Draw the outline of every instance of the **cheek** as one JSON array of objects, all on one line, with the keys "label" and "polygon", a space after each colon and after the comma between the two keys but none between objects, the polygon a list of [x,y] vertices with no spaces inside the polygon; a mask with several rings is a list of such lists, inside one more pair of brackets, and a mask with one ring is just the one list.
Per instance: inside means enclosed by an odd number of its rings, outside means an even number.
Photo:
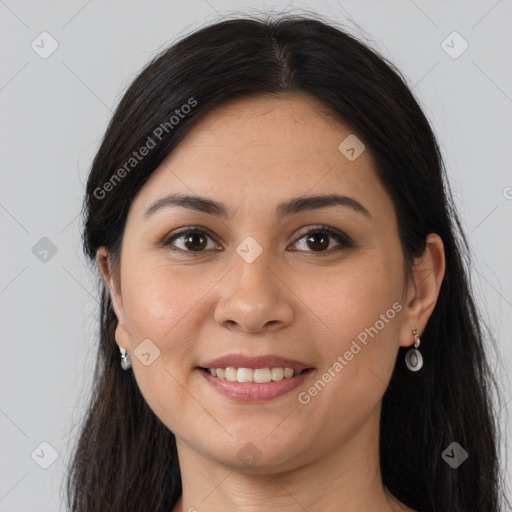
[{"label": "cheek", "polygon": [[[392,373],[397,355],[401,305],[401,277],[398,268],[400,260],[391,269],[386,258],[365,258],[343,268],[320,287],[310,286],[309,304],[315,315],[310,317],[321,326],[321,335],[317,336],[315,348],[322,362],[316,380],[300,391],[304,411],[309,411],[308,421],[315,423],[319,431],[325,431],[327,440],[332,435],[342,439],[360,427],[369,417],[382,398]],[[325,441],[327,450],[329,441]]]},{"label": "cheek", "polygon": [[130,274],[131,280],[126,282],[123,289],[123,298],[125,306],[126,319],[133,354],[132,367],[140,389],[149,405],[159,415],[163,412],[158,409],[165,405],[166,410],[170,407],[176,410],[183,405],[183,395],[181,386],[186,385],[187,372],[193,364],[192,357],[194,344],[197,340],[199,324],[193,321],[194,312],[200,298],[209,288],[205,285],[200,287],[203,291],[180,285],[180,280],[170,275],[168,271],[164,274],[156,266],[140,268],[138,272]]},{"label": "cheek", "polygon": [[308,302],[318,318],[325,337],[319,347],[328,366],[334,363],[340,355],[346,355],[346,359],[351,366],[382,369],[385,376],[392,370],[398,347],[401,304],[402,277],[400,271],[400,258],[393,259],[394,255],[379,254],[375,253],[354,258],[347,266],[340,266],[339,271],[331,274],[328,281],[319,286],[310,286]]},{"label": "cheek", "polygon": [[184,283],[177,272],[172,272],[157,265],[147,265],[139,266],[136,272],[131,274],[131,280],[127,284],[123,295],[126,305],[127,321],[131,329],[135,344],[144,338],[149,338],[163,350],[170,342],[177,351],[183,343],[182,336],[175,335],[187,322],[188,316],[201,297],[208,288],[206,283],[196,281],[195,287],[189,286],[190,282]]}]

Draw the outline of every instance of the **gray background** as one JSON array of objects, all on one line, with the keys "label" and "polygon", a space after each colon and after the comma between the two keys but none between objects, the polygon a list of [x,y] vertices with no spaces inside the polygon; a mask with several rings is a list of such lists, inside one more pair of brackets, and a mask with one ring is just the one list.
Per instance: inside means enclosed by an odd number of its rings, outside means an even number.
[{"label": "gray background", "polygon": [[[490,362],[502,365],[500,372],[506,405],[499,413],[503,432],[510,434],[511,387],[508,378],[512,361],[510,334],[512,330],[512,177],[510,152],[512,140],[512,1],[357,1],[261,2],[208,0],[168,1],[42,1],[0,0],[0,121],[0,223],[1,231],[0,316],[2,329],[0,387],[0,511],[63,511],[63,485],[66,463],[78,429],[73,427],[80,417],[90,388],[95,355],[98,298],[94,278],[81,255],[79,214],[88,170],[116,103],[139,69],[157,52],[182,35],[219,17],[263,9],[292,11],[312,10],[346,24],[352,33],[365,36],[373,46],[395,63],[407,78],[439,138],[456,201],[473,251],[473,283],[482,309],[499,343],[500,357]],[[455,30],[470,44],[462,55],[452,58],[441,44]],[[40,33],[46,31],[58,42],[58,49],[45,60],[31,46],[32,40],[42,48]],[[39,466],[51,463],[52,450],[41,442],[49,443],[59,456],[46,470]],[[462,48],[460,40],[454,40],[452,52]],[[45,51],[51,48],[49,39],[45,39]]]}]

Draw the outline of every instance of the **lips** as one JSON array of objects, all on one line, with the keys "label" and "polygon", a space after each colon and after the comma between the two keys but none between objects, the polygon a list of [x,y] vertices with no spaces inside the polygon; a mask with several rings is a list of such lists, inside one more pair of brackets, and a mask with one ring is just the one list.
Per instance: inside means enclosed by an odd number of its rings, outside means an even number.
[{"label": "lips", "polygon": [[[218,358],[203,362],[197,368],[200,374],[213,389],[231,399],[241,402],[251,402],[255,403],[273,399],[288,392],[302,384],[312,373],[314,367],[303,362],[276,355],[254,356],[247,356],[240,354],[229,354]],[[241,382],[235,378],[234,371],[241,377]],[[272,380],[269,379],[269,371],[272,375]]]},{"label": "lips", "polygon": [[248,403],[258,403],[264,401],[271,400],[287,393],[301,385],[313,374],[314,370],[304,370],[299,375],[289,378],[284,378],[280,380],[263,383],[247,382],[232,382],[214,376],[202,369],[198,369],[199,375],[216,391],[232,400]]},{"label": "lips", "polygon": [[239,368],[250,368],[254,369],[271,367],[291,368],[298,373],[302,370],[310,369],[314,368],[312,366],[302,362],[276,355],[254,356],[247,356],[240,354],[230,354],[211,360],[210,360],[200,364],[199,368],[205,369],[234,367]]}]

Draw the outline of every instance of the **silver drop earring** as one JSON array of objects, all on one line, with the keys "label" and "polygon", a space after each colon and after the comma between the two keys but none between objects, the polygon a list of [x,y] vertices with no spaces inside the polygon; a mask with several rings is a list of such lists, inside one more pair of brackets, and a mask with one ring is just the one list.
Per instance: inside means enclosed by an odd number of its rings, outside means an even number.
[{"label": "silver drop earring", "polygon": [[414,336],[414,348],[411,348],[407,353],[405,359],[406,365],[409,370],[414,372],[420,370],[423,365],[423,358],[419,350],[417,350],[420,344],[420,337],[417,332],[417,329],[412,331]]},{"label": "silver drop earring", "polygon": [[131,363],[129,355],[124,347],[119,347],[121,354],[121,366],[124,371],[129,370],[131,367]]}]

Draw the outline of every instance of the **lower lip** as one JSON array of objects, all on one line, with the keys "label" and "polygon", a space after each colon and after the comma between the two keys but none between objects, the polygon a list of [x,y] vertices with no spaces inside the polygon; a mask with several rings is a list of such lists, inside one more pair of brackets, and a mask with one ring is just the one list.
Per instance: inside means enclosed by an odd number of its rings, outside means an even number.
[{"label": "lower lip", "polygon": [[312,369],[306,370],[296,377],[288,378],[284,378],[278,381],[273,381],[266,383],[245,383],[233,382],[215,377],[208,372],[201,369],[198,370],[212,387],[221,393],[228,397],[241,402],[257,402],[271,399],[288,392],[302,384],[307,377],[312,373]]}]

